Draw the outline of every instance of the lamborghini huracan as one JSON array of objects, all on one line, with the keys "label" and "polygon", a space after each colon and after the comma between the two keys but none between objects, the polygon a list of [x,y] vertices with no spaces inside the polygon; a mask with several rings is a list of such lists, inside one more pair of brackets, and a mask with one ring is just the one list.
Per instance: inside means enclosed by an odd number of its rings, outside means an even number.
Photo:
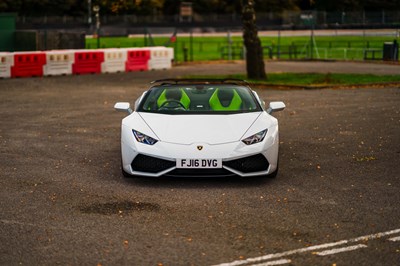
[{"label": "lamborghini huracan", "polygon": [[130,102],[117,102],[113,108],[128,114],[122,121],[121,130],[121,155],[122,172],[125,177],[132,177],[136,176],[153,177],[167,176],[174,177],[220,177],[239,176],[243,177],[262,176],[275,177],[278,171],[279,132],[277,119],[270,114],[274,112],[283,110],[286,105],[282,102],[270,102],[267,107],[246,81],[233,79],[213,80],[189,79],[165,79],[152,82],[150,88],[144,92],[131,108]]}]

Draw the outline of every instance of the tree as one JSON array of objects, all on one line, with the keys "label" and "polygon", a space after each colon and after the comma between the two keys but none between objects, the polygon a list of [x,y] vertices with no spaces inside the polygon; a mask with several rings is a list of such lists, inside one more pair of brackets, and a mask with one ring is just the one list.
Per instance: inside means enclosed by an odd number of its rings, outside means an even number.
[{"label": "tree", "polygon": [[333,1],[329,0],[320,0],[315,2],[315,5],[316,9],[330,12],[333,11],[339,12],[344,11],[360,11],[362,10],[361,1],[359,0],[337,0]]},{"label": "tree", "polygon": [[174,15],[179,14],[179,9],[181,1],[182,0],[165,0],[163,8],[163,11],[164,15]]},{"label": "tree", "polygon": [[[261,0],[254,0],[254,4],[259,12],[282,12],[286,10],[299,10],[299,0],[267,0],[269,1]],[[306,0],[309,1],[311,0]]]},{"label": "tree", "polygon": [[242,19],[244,28],[243,33],[244,42],[246,49],[246,61],[247,77],[250,79],[266,79],[267,77],[265,70],[262,47],[261,46],[261,42],[258,36],[257,28],[255,23],[256,19],[253,0],[244,0],[242,12]]}]

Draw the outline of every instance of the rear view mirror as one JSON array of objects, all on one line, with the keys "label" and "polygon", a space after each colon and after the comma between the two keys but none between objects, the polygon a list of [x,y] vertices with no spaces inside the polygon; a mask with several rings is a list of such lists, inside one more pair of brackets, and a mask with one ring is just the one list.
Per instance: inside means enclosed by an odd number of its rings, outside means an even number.
[{"label": "rear view mirror", "polygon": [[283,102],[279,101],[275,102],[270,102],[269,107],[267,110],[267,111],[270,115],[271,113],[280,111],[284,110],[286,106],[285,105]]},{"label": "rear view mirror", "polygon": [[133,112],[131,108],[130,107],[130,103],[128,102],[118,102],[114,105],[114,109],[121,112],[128,112],[126,113],[131,114]]}]

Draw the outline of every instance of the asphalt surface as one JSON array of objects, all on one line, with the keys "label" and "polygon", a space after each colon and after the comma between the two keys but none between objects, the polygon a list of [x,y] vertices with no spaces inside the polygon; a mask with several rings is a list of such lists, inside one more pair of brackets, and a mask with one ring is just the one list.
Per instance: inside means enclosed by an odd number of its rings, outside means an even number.
[{"label": "asphalt surface", "polygon": [[[167,71],[0,80],[0,265],[213,265],[225,263],[229,265],[328,265],[398,265],[400,258],[400,88],[370,88],[339,90],[256,90],[265,101],[283,100],[287,106],[286,110],[276,114],[280,123],[280,170],[277,179],[237,178],[232,179],[192,178],[168,179],[122,179],[120,167],[120,124],[123,114],[113,111],[115,101],[133,101],[141,94],[152,79],[203,73],[229,74],[244,70],[244,64],[231,64],[179,66]],[[373,73],[385,69],[387,73],[399,73],[399,65],[277,62],[266,65],[269,71],[317,71],[325,72],[346,71]]]}]

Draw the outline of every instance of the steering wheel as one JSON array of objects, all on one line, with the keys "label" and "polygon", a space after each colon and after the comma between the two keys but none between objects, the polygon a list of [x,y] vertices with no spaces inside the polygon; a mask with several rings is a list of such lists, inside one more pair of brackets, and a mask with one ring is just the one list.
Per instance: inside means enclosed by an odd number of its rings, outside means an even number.
[{"label": "steering wheel", "polygon": [[181,109],[186,110],[185,106],[179,101],[177,100],[167,100],[163,103],[162,103],[160,107],[158,108],[159,110],[164,109],[168,110],[172,109],[181,110]]}]

